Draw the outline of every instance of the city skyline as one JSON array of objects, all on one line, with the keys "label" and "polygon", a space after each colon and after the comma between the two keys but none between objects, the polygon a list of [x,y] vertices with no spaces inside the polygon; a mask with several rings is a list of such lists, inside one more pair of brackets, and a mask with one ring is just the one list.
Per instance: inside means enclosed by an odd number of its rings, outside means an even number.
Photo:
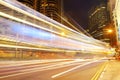
[{"label": "city skyline", "polygon": [[[91,6],[91,2],[93,1],[89,0],[74,0],[76,1],[70,0],[63,0],[63,3],[61,5],[62,8],[61,8],[63,12],[64,13],[71,17],[75,22],[76,20],[76,24],[77,22],[82,28],[87,29],[88,27],[88,10],[89,10]],[[22,2],[22,3],[27,5],[28,6],[44,14],[42,11],[40,11],[40,7],[39,9],[40,6],[38,5],[42,3],[39,2],[42,0],[29,0],[31,1],[27,0],[23,1],[25,0],[17,0],[21,2]],[[49,14],[48,16],[50,16]],[[37,2],[39,3],[36,3]]]},{"label": "city skyline", "polygon": [[[0,66],[0,79],[5,80],[51,80],[101,80],[119,80],[120,78],[119,72],[120,64],[120,14],[120,0],[114,0],[116,1],[110,0],[64,0],[64,5],[62,2],[58,2],[58,0],[0,0]],[[58,19],[59,16],[55,14],[60,14],[61,19]],[[105,37],[107,40],[108,42],[105,41]],[[86,33],[90,31],[90,34]]]}]

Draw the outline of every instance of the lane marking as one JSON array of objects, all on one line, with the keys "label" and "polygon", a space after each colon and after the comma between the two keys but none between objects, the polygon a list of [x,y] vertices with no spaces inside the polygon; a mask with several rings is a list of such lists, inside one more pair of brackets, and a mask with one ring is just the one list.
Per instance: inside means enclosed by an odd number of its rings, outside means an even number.
[{"label": "lane marking", "polygon": [[72,71],[76,69],[87,65],[98,61],[97,59],[96,61],[88,62],[82,65],[77,66],[66,71],[53,75],[51,78],[55,78],[65,74]]},{"label": "lane marking", "polygon": [[[14,74],[16,73],[12,74],[3,76],[0,76],[0,79],[7,78],[7,77],[11,77],[24,74],[36,72],[46,70],[55,69],[69,66],[74,65],[80,65],[82,63],[74,63],[77,62],[81,62],[79,61],[75,61],[73,62],[72,60],[71,63],[69,62],[68,61],[67,64],[63,64],[67,62],[65,62],[64,62],[60,64],[59,63],[55,65],[51,65],[49,66],[36,68],[24,70],[22,70],[18,71],[22,73],[20,73]],[[70,64],[68,64],[68,63],[69,63]]]},{"label": "lane marking", "polygon": [[108,64],[107,64],[104,69],[100,76],[99,80],[103,78],[104,74],[108,67]]},{"label": "lane marking", "polygon": [[98,79],[105,68],[108,63],[109,62],[105,62],[102,66],[96,73],[92,78],[91,80],[98,80]]},{"label": "lane marking", "polygon": [[[9,68],[4,70],[2,69],[2,70],[0,70],[0,71],[4,71],[4,73],[13,73],[13,72],[18,72],[18,71],[26,71],[26,70],[31,70],[31,67],[32,69],[35,69],[39,67],[41,67],[41,69],[43,68],[44,69],[44,68],[50,68],[50,67],[61,66],[61,65],[67,65],[67,64],[71,64],[71,63],[78,63],[76,61],[71,61],[71,62],[59,62],[59,63],[45,64],[45,65],[40,65],[38,64],[38,65],[29,65],[29,66],[17,66],[16,69],[14,70],[15,67],[12,67],[12,69],[10,69]],[[12,70],[12,71],[9,71],[9,70]],[[3,74],[3,73],[0,73],[0,74]],[[7,70],[8,70],[8,71]],[[14,71],[13,70],[14,70]],[[6,72],[7,71],[7,72]],[[8,72],[9,71],[9,72]]]},{"label": "lane marking", "polygon": [[[77,61],[60,61],[58,62],[52,62],[45,64],[38,63],[26,65],[14,66],[4,67],[0,68],[0,72],[2,71],[6,72],[4,71],[11,71],[16,70],[19,71],[17,70],[27,69],[39,67],[50,66],[50,65],[54,65],[58,64],[58,63],[62,65],[63,64],[68,64],[76,62],[79,62]],[[6,70],[6,68],[7,68],[7,69]],[[0,73],[0,74],[1,74],[2,73]]]}]

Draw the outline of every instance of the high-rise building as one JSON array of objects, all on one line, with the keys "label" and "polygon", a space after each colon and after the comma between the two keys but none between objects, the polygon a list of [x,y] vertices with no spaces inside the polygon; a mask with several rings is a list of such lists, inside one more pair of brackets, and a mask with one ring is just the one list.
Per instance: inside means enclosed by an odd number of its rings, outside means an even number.
[{"label": "high-rise building", "polygon": [[35,5],[35,0],[17,0],[20,2],[33,9],[34,9]]},{"label": "high-rise building", "polygon": [[108,29],[110,21],[110,16],[107,4],[107,0],[92,0],[94,1],[93,4],[93,5],[88,14],[89,16],[89,32],[93,37],[102,41],[109,42],[110,42],[110,38],[108,37],[110,37],[108,33],[107,35],[106,29]]},{"label": "high-rise building", "polygon": [[38,0],[37,3],[37,11],[38,11],[51,18],[59,22],[61,22],[61,17],[60,17],[62,13],[62,0]]},{"label": "high-rise building", "polygon": [[62,0],[19,0],[17,1],[21,2],[26,5],[30,7],[31,8],[32,8],[45,15],[59,22],[61,22],[62,8]]},{"label": "high-rise building", "polygon": [[[115,4],[114,2],[115,6],[116,7],[114,7],[112,12],[113,14],[113,19],[115,27],[116,33],[117,46],[119,49],[120,51],[120,0],[115,0]],[[113,0],[111,0],[111,1],[112,1]]]},{"label": "high-rise building", "polygon": [[[110,16],[111,24],[110,22],[113,32],[111,35],[112,36],[111,41],[112,43],[110,44],[114,47],[118,47],[118,26],[117,28],[116,23],[117,19],[116,21],[116,15],[114,13],[117,11],[114,11],[118,9],[115,9],[116,2],[119,0],[108,0],[108,5],[109,7],[108,8],[110,12]],[[117,4],[118,4],[118,3],[117,2]]]}]

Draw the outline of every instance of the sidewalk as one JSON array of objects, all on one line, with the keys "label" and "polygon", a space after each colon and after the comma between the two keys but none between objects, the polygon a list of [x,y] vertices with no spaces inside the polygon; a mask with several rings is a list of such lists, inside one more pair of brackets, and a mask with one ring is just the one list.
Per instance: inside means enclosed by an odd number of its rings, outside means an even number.
[{"label": "sidewalk", "polygon": [[97,80],[120,80],[120,61],[114,60],[110,61],[109,61],[101,75],[99,79]]}]

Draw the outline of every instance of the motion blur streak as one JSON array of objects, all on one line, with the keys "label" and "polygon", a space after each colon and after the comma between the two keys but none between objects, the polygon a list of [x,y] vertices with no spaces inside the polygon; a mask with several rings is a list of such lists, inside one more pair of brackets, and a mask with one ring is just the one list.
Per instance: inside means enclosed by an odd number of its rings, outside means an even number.
[{"label": "motion blur streak", "polygon": [[[19,42],[23,44],[24,44],[25,42],[26,46],[24,45],[22,48],[27,48],[28,50],[28,46],[29,44],[31,45],[31,43],[34,47],[31,46],[31,50],[32,49],[47,50],[48,47],[50,48],[48,50],[54,50],[54,52],[57,48],[59,52],[64,50],[65,51],[75,51],[87,53],[89,52],[90,53],[108,53],[108,52],[110,49],[105,42],[102,42],[95,39],[91,37],[89,37],[85,35],[84,34],[71,29],[66,26],[59,23],[45,16],[40,13],[36,12],[36,11],[31,9],[20,3],[15,0],[0,0],[0,6],[3,6],[1,7],[0,8],[0,22],[2,25],[0,26],[1,30],[0,36],[4,36],[2,37],[6,39],[6,41],[10,41],[14,40],[15,42]],[[33,33],[29,33],[32,31],[33,29]],[[22,32],[24,28],[24,30],[26,31]],[[14,47],[12,46],[14,45],[10,46],[8,47]],[[21,48],[21,47],[19,45],[19,48]]]},{"label": "motion blur streak", "polygon": [[[83,63],[83,62],[82,60],[71,60],[73,61],[69,60],[71,61],[67,60],[63,60],[58,62],[59,61],[55,62],[56,60],[54,61],[54,60],[50,62],[54,62],[54,63],[47,62],[47,64],[41,64],[40,66],[40,63],[35,64],[31,63],[31,66],[29,63],[28,67],[25,62],[24,66],[22,63],[22,65],[10,66],[8,68],[8,65],[5,69],[4,66],[0,68],[0,72],[3,72],[1,73],[0,74],[1,75],[0,79],[10,77],[24,74],[36,72],[41,71],[55,69],[59,68],[66,67],[74,65],[79,65]],[[85,66],[86,65],[92,63],[92,62],[85,64],[86,63],[86,61],[91,61],[92,60],[87,60],[84,62]],[[82,66],[84,66],[83,64]]]}]

